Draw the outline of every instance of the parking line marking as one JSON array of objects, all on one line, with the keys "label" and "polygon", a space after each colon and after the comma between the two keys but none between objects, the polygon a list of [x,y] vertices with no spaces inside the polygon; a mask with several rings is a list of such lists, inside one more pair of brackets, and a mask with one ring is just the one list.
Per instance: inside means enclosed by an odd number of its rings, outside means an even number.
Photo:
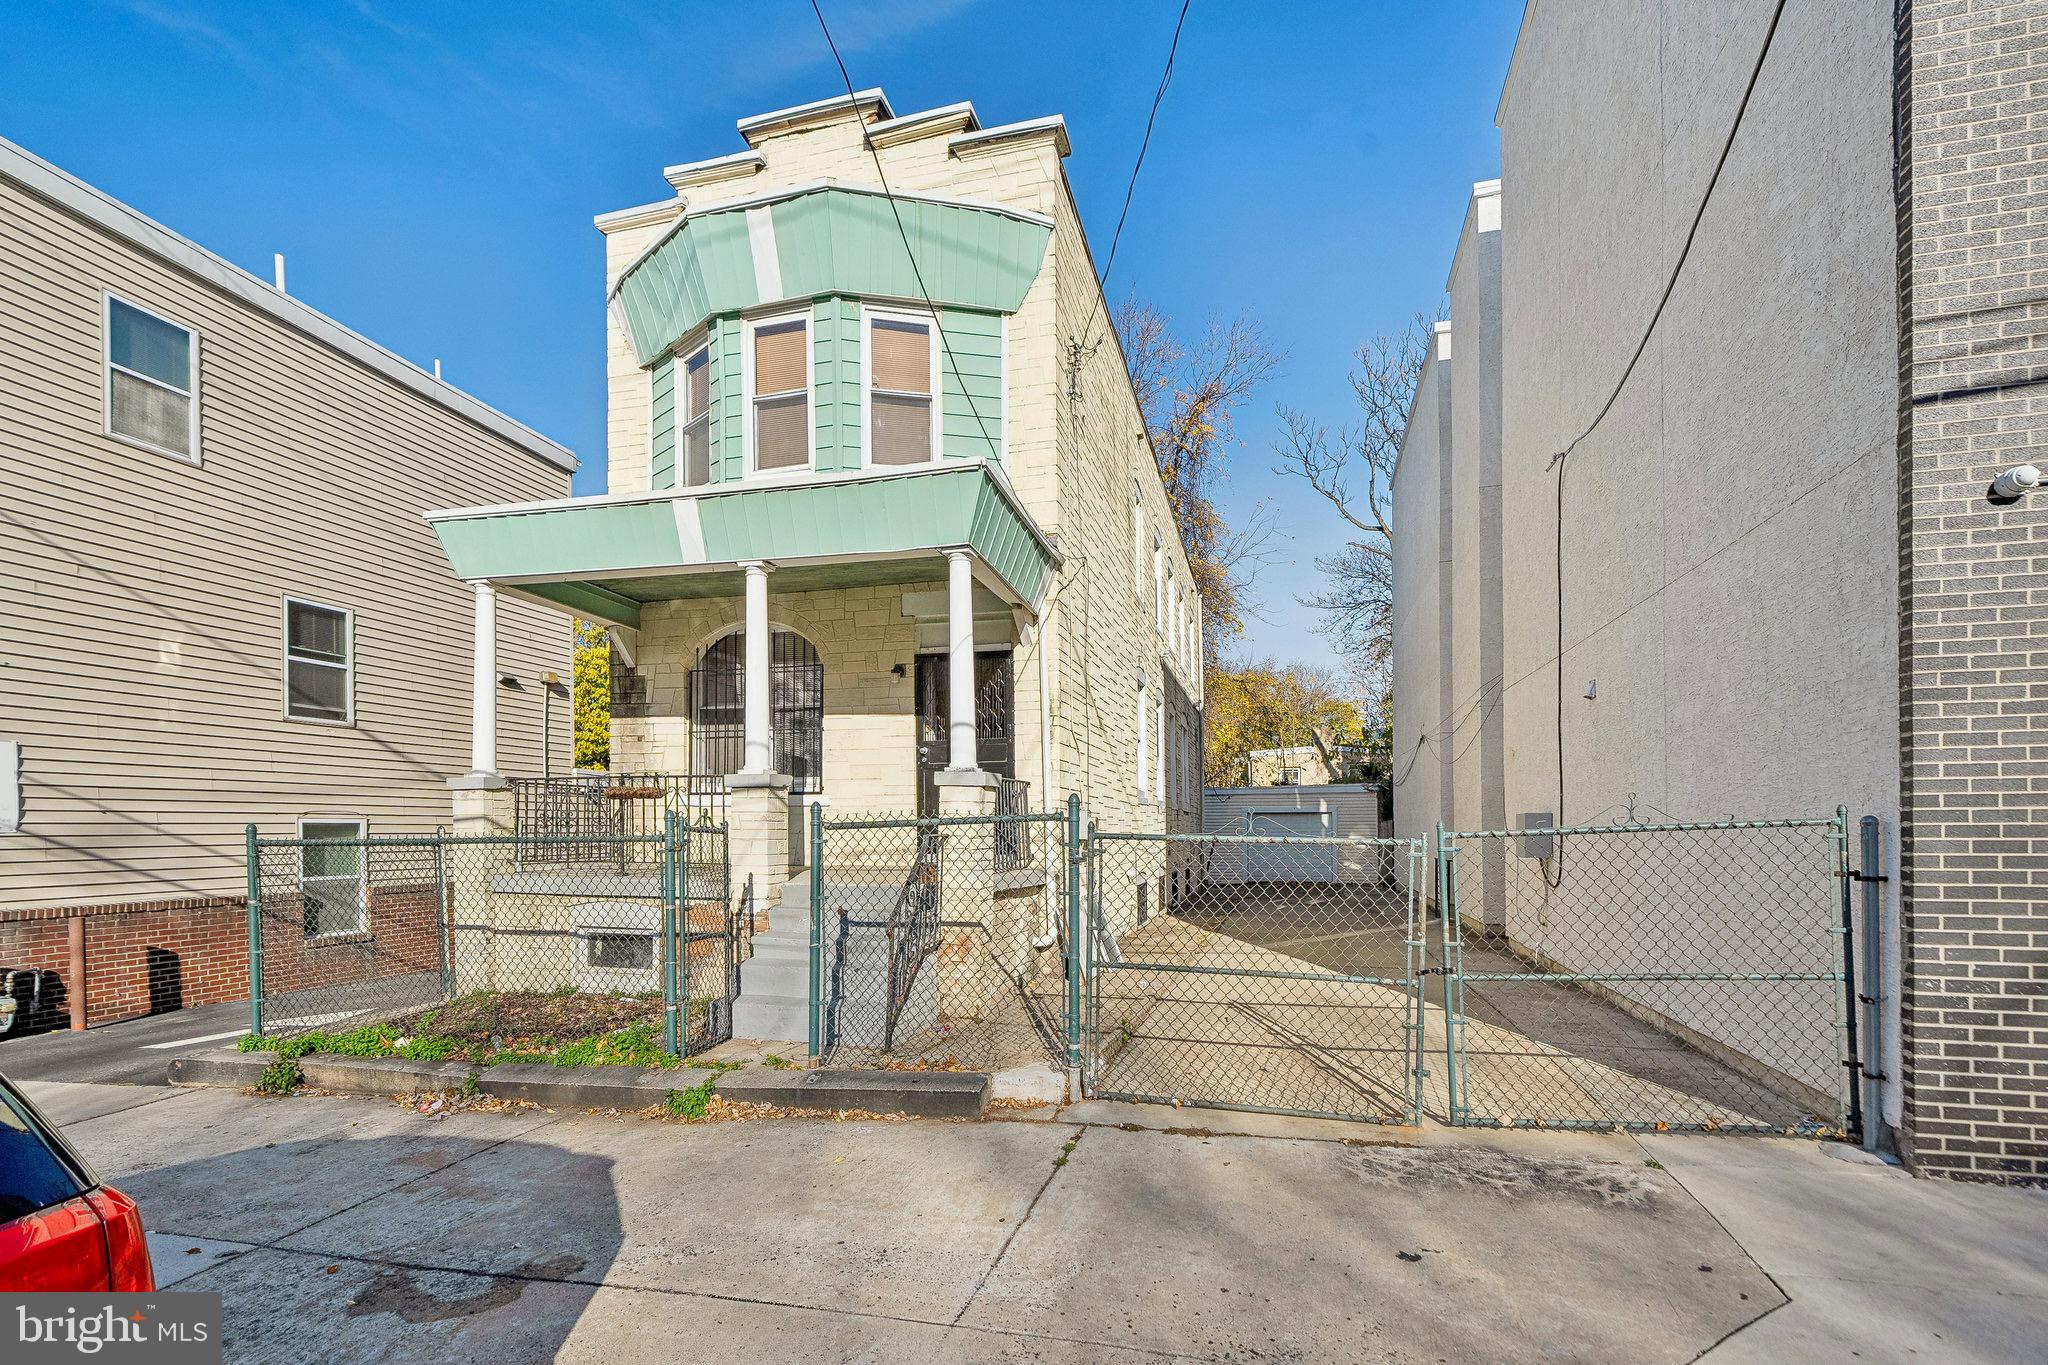
[{"label": "parking line marking", "polygon": [[245,1028],[227,1032],[188,1038],[153,1044],[141,1045],[146,1050],[162,1050],[210,1042],[220,1041],[245,1035],[249,1031]]}]

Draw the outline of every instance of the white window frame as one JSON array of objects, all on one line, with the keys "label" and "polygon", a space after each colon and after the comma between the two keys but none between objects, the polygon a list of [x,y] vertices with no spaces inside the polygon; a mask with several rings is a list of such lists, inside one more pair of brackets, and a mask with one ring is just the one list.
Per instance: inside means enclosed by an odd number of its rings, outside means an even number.
[{"label": "white window frame", "polygon": [[[943,419],[940,357],[944,346],[937,314],[929,310],[862,304],[860,319],[861,360],[860,364],[862,459],[863,468],[889,470],[918,468],[916,464],[879,464],[875,463],[872,415],[872,324],[876,321],[919,324],[930,328],[930,398],[931,407],[930,444],[925,463],[933,464],[941,461]],[[914,397],[918,395],[889,391],[903,397]]]},{"label": "white window frame", "polygon": [[1163,636],[1165,629],[1165,618],[1166,614],[1164,596],[1165,574],[1165,562],[1162,538],[1156,529],[1152,534],[1153,594],[1155,632]]},{"label": "white window frame", "polygon": [[1149,799],[1148,786],[1150,775],[1150,761],[1148,735],[1151,719],[1151,706],[1147,680],[1141,675],[1137,682],[1135,718],[1136,722],[1136,785],[1138,797],[1141,803]]},{"label": "white window frame", "polygon": [[[102,290],[102,378],[103,434],[116,441],[195,466],[202,465],[200,438],[200,335],[197,328],[137,303],[126,297]],[[153,377],[117,364],[112,359],[112,308],[116,302],[188,334],[189,391],[177,388]],[[180,452],[116,430],[113,425],[113,378],[116,371],[189,400],[188,432],[189,452]]]},{"label": "white window frame", "polygon": [[[369,932],[368,923],[369,899],[367,869],[367,846],[359,848],[358,889],[358,921],[354,928],[331,930],[319,934],[305,933],[306,940],[314,943],[366,936]],[[302,896],[306,893],[305,850],[303,846],[308,825],[333,825],[354,824],[358,832],[352,838],[365,839],[369,838],[367,817],[355,815],[315,815],[300,818],[297,823],[297,836],[301,842],[297,879],[298,888]],[[319,878],[318,880],[339,880],[335,878]]]},{"label": "white window frame", "polygon": [[[745,455],[745,478],[750,481],[769,482],[809,479],[815,472],[817,455],[814,317],[809,309],[793,311],[787,310],[743,319],[741,357],[741,391],[743,444]],[[755,393],[754,336],[759,329],[793,322],[802,324],[804,337],[806,418],[806,460],[803,465],[763,471],[757,464],[755,408],[762,395]],[[794,389],[764,396],[787,397]]]},{"label": "white window frame", "polygon": [[1155,779],[1155,789],[1158,801],[1164,806],[1166,799],[1166,746],[1165,742],[1166,712],[1165,696],[1163,687],[1155,703],[1155,731],[1159,741],[1154,745]]},{"label": "white window frame", "polygon": [[[710,419],[714,399],[708,397],[705,410],[701,417],[705,425],[707,466],[705,483],[701,485],[686,484],[683,477],[685,466],[685,429],[697,419],[684,420],[688,395],[688,365],[700,355],[705,358],[708,385],[715,383],[715,374],[709,374],[712,366],[711,341],[707,333],[692,345],[677,348],[672,374],[673,442],[672,457],[674,462],[672,488],[708,487],[713,483],[710,442]],[[650,474],[652,461],[651,442],[652,432],[650,420]]]},{"label": "white window frame", "polygon": [[1142,601],[1144,577],[1144,543],[1145,533],[1142,492],[1141,486],[1134,481],[1132,491],[1132,585],[1134,597]]},{"label": "white window frame", "polygon": [[[295,723],[350,727],[356,723],[354,700],[354,668],[357,655],[353,630],[353,612],[346,608],[304,597],[285,595],[280,610],[281,718]],[[343,618],[347,662],[340,666],[325,660],[300,658],[295,662],[326,668],[341,668],[345,672],[346,719],[296,715],[291,710],[290,668],[295,660],[291,652],[290,611],[293,605],[340,614]]]}]

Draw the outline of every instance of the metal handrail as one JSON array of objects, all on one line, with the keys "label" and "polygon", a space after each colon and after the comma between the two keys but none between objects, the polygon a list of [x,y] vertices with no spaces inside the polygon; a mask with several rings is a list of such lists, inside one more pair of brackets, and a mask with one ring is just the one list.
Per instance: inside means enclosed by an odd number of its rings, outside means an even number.
[{"label": "metal handrail", "polygon": [[889,986],[884,1034],[884,1048],[894,1046],[894,1033],[924,960],[937,950],[939,939],[939,915],[940,857],[945,835],[920,829],[916,855],[891,912],[887,929]]}]

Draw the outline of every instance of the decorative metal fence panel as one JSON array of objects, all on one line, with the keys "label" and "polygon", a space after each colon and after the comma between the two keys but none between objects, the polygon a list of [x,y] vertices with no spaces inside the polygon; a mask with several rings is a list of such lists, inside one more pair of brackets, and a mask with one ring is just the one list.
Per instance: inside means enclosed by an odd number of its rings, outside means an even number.
[{"label": "decorative metal fence panel", "polygon": [[719,827],[725,823],[727,780],[711,773],[577,773],[560,776],[510,779],[514,803],[513,833],[525,841],[519,850],[522,864],[610,862],[622,866],[637,862],[653,867],[664,825],[671,816],[692,827]]},{"label": "decorative metal fence panel", "polygon": [[809,999],[810,1055],[837,1065],[989,1070],[1065,1059],[1067,1002],[1061,931],[1067,909],[1064,816],[1046,814],[839,820],[821,814],[812,831],[811,872],[812,945]]},{"label": "decorative metal fence panel", "polygon": [[1846,815],[1832,819],[1612,826],[1439,834],[1436,947],[1445,984],[1448,1118],[1460,1125],[1772,1132],[1819,1135],[1844,1132],[1854,1041],[1849,1013]]},{"label": "decorative metal fence panel", "polygon": [[1286,835],[1161,835],[1090,831],[1086,864],[1084,1059],[1086,1092],[1104,1097],[1397,1123],[1418,1123],[1422,1099],[1423,1018],[1419,889],[1427,865],[1422,842]]},{"label": "decorative metal fence panel", "polygon": [[[396,836],[319,840],[247,838],[252,1027],[268,1037],[354,1033],[383,1026],[391,1041],[423,1034],[473,1060],[545,1060],[595,1052],[600,1060],[634,1060],[648,1051],[689,1054],[729,1037],[739,960],[752,936],[734,907],[724,827],[687,825],[672,816],[667,833],[610,837]],[[572,858],[557,845],[585,846]]]}]

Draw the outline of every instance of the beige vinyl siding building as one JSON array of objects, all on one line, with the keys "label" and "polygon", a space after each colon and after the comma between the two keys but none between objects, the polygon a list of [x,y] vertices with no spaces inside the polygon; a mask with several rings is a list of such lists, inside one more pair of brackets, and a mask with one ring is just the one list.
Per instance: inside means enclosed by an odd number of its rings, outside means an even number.
[{"label": "beige vinyl siding building", "polygon": [[[566,495],[574,458],[559,447],[11,144],[0,148],[0,430],[0,742],[19,744],[18,828],[0,835],[0,912],[241,895],[244,825],[287,836],[306,818],[351,817],[378,833],[423,832],[448,821],[448,778],[470,767],[471,590],[453,577],[421,512],[433,506]],[[110,298],[196,332],[197,449],[189,459],[111,433],[107,366]],[[508,773],[540,773],[546,742],[558,771],[571,765],[571,718],[566,693],[553,700],[551,742],[541,736],[542,675],[570,678],[571,624],[562,614],[510,601],[501,610],[498,667],[520,684],[501,688],[498,765]],[[284,616],[288,598],[346,611],[350,654],[344,721],[287,718]]]}]

